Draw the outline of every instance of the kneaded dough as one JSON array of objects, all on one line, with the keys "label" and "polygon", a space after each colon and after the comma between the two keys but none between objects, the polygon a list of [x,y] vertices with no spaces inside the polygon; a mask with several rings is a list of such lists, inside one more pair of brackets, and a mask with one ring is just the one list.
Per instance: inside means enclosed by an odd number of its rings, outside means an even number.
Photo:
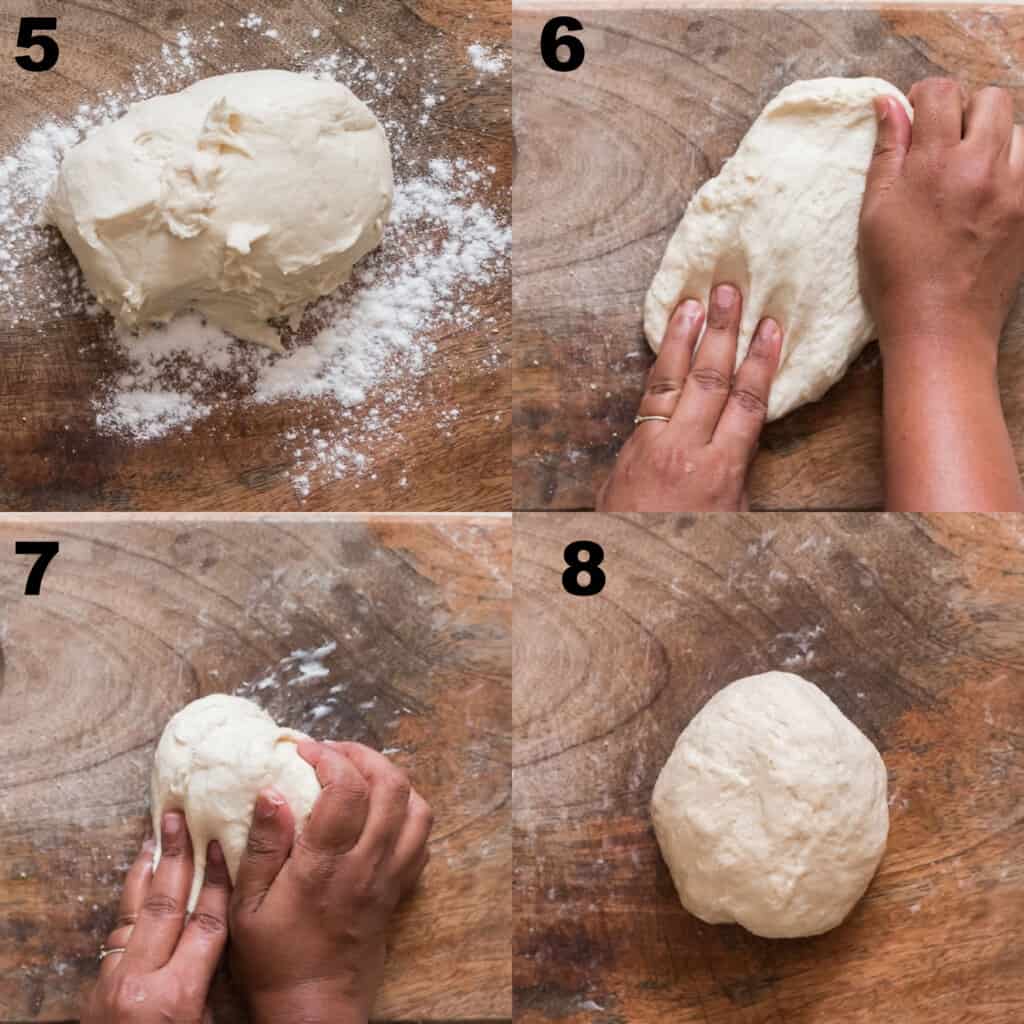
[{"label": "kneaded dough", "polygon": [[681,299],[693,296],[707,305],[713,283],[732,282],[742,291],[743,307],[736,366],[743,360],[759,319],[769,315],[781,324],[784,336],[780,365],[771,389],[767,418],[772,421],[803,404],[817,400],[840,379],[874,333],[874,325],[861,298],[858,279],[857,231],[866,175],[876,138],[875,96],[892,95],[911,113],[903,93],[879,78],[832,78],[797,81],[783,89],[763,110],[717,177],[705,183],[691,200],[671,240],[645,300],[644,324],[647,341],[656,352],[660,347],[670,315]]},{"label": "kneaded dough", "polygon": [[882,857],[888,833],[887,773],[879,752],[819,688],[795,674],[773,671],[732,682],[708,701],[682,733],[656,782],[651,803],[656,836],[684,908],[708,923],[738,923],[750,931],[767,938],[812,936],[839,925],[864,893]]},{"label": "kneaded dough", "polygon": [[306,304],[348,280],[354,264],[380,242],[392,201],[392,168],[387,138],[373,113],[342,84],[280,70],[262,70],[206,78],[180,92],[133,104],[123,117],[96,130],[66,154],[43,217],[58,227],[79,261],[89,287],[121,326],[132,329],[169,319],[190,307],[235,336],[281,350],[279,334],[265,322],[270,318],[299,315]]},{"label": "kneaded dough", "polygon": [[212,839],[219,841],[233,882],[245,847],[257,795],[264,787],[273,786],[287,799],[299,835],[321,789],[314,769],[297,753],[297,744],[306,734],[277,726],[271,716],[250,700],[216,693],[189,704],[169,720],[158,744],[151,779],[151,809],[156,843],[154,867],[160,860],[160,824],[164,811],[183,810],[192,841],[195,869],[188,904],[189,912],[195,907],[204,878],[207,846]]}]

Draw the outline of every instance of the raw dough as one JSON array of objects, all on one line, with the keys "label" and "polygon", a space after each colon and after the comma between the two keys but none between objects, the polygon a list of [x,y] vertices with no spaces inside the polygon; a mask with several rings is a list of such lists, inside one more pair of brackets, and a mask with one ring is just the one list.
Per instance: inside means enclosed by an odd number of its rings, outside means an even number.
[{"label": "raw dough", "polygon": [[296,748],[304,733],[277,726],[269,714],[249,700],[218,693],[193,701],[170,719],[157,746],[151,781],[151,807],[157,846],[153,866],[160,860],[160,821],[165,810],[183,810],[192,840],[195,869],[188,905],[189,912],[195,907],[204,876],[208,842],[216,839],[221,845],[232,882],[236,877],[238,866],[245,847],[258,791],[272,785],[287,798],[299,834],[321,790],[314,769],[299,756]]},{"label": "raw dough", "polygon": [[784,337],[780,366],[771,390],[767,419],[774,420],[802,404],[817,400],[840,378],[873,335],[874,326],[859,293],[856,232],[867,170],[877,134],[872,99],[883,94],[895,97],[910,112],[909,103],[895,87],[877,78],[825,78],[789,84],[766,106],[717,177],[705,183],[692,198],[672,238],[645,300],[644,327],[651,348],[659,350],[670,314],[682,298],[693,297],[707,304],[712,284],[728,281],[738,286],[744,298],[736,364],[742,362],[759,319],[770,315],[782,325]]},{"label": "raw dough", "polygon": [[62,232],[80,264],[89,286],[122,327],[132,328],[166,320],[191,307],[234,335],[280,350],[280,338],[266,319],[300,314],[306,304],[348,280],[355,262],[379,244],[392,200],[392,171],[387,139],[374,114],[343,85],[281,70],[263,70],[207,78],[180,92],[133,104],[122,118],[99,128],[67,153],[43,215]]},{"label": "raw dough", "polygon": [[864,893],[882,857],[888,833],[887,773],[877,749],[815,685],[791,673],[770,672],[735,681],[713,696],[682,732],[654,787],[652,812],[656,835],[684,907],[708,923],[737,922],[755,934],[771,938],[816,935],[839,925]]}]

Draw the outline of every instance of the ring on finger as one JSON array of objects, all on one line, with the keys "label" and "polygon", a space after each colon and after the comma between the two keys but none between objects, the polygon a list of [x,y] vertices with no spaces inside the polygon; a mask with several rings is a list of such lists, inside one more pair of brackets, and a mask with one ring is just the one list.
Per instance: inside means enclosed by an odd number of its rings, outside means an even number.
[{"label": "ring on finger", "polygon": [[105,946],[101,946],[97,960],[102,963],[105,958],[113,954],[118,954],[125,953],[128,949],[125,947],[118,947],[108,948]]},{"label": "ring on finger", "polygon": [[654,421],[669,422],[671,418],[669,416],[659,415],[638,415],[634,417],[634,425],[649,421]]}]

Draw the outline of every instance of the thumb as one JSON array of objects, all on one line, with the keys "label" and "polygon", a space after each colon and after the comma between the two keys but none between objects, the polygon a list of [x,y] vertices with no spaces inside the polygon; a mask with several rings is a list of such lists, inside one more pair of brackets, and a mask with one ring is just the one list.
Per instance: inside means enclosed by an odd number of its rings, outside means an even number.
[{"label": "thumb", "polygon": [[246,846],[239,864],[232,900],[233,908],[253,912],[258,909],[289,856],[294,838],[294,820],[289,806],[284,796],[271,787],[260,792],[257,798]]},{"label": "thumb", "polygon": [[884,190],[889,187],[900,173],[911,139],[911,121],[903,106],[890,96],[875,97],[874,106],[877,122],[876,142],[871,162],[867,171],[866,196],[877,190]]}]

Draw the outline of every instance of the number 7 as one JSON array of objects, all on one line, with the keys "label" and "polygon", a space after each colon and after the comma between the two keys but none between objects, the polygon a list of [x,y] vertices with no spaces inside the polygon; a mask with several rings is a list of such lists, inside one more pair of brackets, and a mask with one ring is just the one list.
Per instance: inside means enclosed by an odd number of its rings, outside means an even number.
[{"label": "number 7", "polygon": [[15,553],[19,555],[24,554],[35,554],[39,556],[29,573],[24,592],[26,596],[38,596],[44,574],[50,562],[59,550],[59,542],[51,541],[15,541]]}]

